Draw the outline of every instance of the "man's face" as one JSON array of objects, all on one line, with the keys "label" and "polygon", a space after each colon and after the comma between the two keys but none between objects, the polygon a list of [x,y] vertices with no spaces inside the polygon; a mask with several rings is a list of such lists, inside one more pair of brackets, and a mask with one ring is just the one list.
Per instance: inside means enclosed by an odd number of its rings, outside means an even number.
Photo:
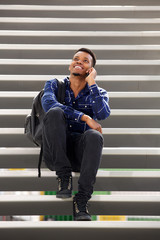
[{"label": "man's face", "polygon": [[76,76],[83,76],[85,77],[87,72],[91,67],[92,69],[92,64],[93,60],[91,55],[85,52],[80,51],[78,52],[74,55],[71,63],[69,67],[69,69],[70,73]]}]

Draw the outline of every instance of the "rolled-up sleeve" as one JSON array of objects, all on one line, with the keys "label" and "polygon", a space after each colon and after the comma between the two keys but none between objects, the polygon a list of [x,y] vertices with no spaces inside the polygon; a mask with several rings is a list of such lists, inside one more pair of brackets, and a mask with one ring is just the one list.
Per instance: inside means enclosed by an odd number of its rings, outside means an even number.
[{"label": "rolled-up sleeve", "polygon": [[103,89],[98,87],[97,84],[95,84],[90,86],[89,85],[91,99],[92,107],[94,115],[94,118],[98,120],[103,120],[107,118],[110,114],[109,99],[108,93]]},{"label": "rolled-up sleeve", "polygon": [[64,105],[58,102],[57,99],[56,94],[57,96],[58,88],[57,81],[55,80],[50,80],[46,82],[44,89],[44,94],[41,101],[42,105],[43,108],[45,112],[52,108],[58,107],[62,109],[67,118],[75,121],[79,122],[82,120],[80,120],[82,116],[84,113],[81,112],[76,110],[69,106]]}]

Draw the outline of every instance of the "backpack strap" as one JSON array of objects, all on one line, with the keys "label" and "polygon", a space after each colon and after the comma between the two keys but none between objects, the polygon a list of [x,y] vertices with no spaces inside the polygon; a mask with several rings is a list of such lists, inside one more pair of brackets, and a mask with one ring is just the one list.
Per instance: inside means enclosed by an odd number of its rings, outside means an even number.
[{"label": "backpack strap", "polygon": [[57,98],[58,102],[62,103],[60,104],[65,104],[65,96],[66,88],[64,80],[60,80],[56,79],[57,81],[58,89]]},{"label": "backpack strap", "polygon": [[39,156],[38,169],[38,176],[40,179],[41,175],[41,165],[42,161],[43,149],[43,144],[41,144],[41,147]]}]

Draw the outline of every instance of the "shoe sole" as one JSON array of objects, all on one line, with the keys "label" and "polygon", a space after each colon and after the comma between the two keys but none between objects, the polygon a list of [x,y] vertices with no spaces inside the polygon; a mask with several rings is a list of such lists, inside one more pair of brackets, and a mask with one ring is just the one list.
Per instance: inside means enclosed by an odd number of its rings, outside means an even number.
[{"label": "shoe sole", "polygon": [[74,218],[74,221],[91,221],[91,219],[90,218],[86,218],[80,217],[78,218]]},{"label": "shoe sole", "polygon": [[66,198],[72,198],[72,195],[60,194],[58,195],[57,193],[56,198],[68,199]]}]

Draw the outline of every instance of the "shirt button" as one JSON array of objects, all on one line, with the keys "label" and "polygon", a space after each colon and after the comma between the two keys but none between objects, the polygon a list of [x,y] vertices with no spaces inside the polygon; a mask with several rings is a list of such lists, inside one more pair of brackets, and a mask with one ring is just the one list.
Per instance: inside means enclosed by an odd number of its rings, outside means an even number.
[{"label": "shirt button", "polygon": [[71,128],[72,126],[73,125],[68,126]]}]

